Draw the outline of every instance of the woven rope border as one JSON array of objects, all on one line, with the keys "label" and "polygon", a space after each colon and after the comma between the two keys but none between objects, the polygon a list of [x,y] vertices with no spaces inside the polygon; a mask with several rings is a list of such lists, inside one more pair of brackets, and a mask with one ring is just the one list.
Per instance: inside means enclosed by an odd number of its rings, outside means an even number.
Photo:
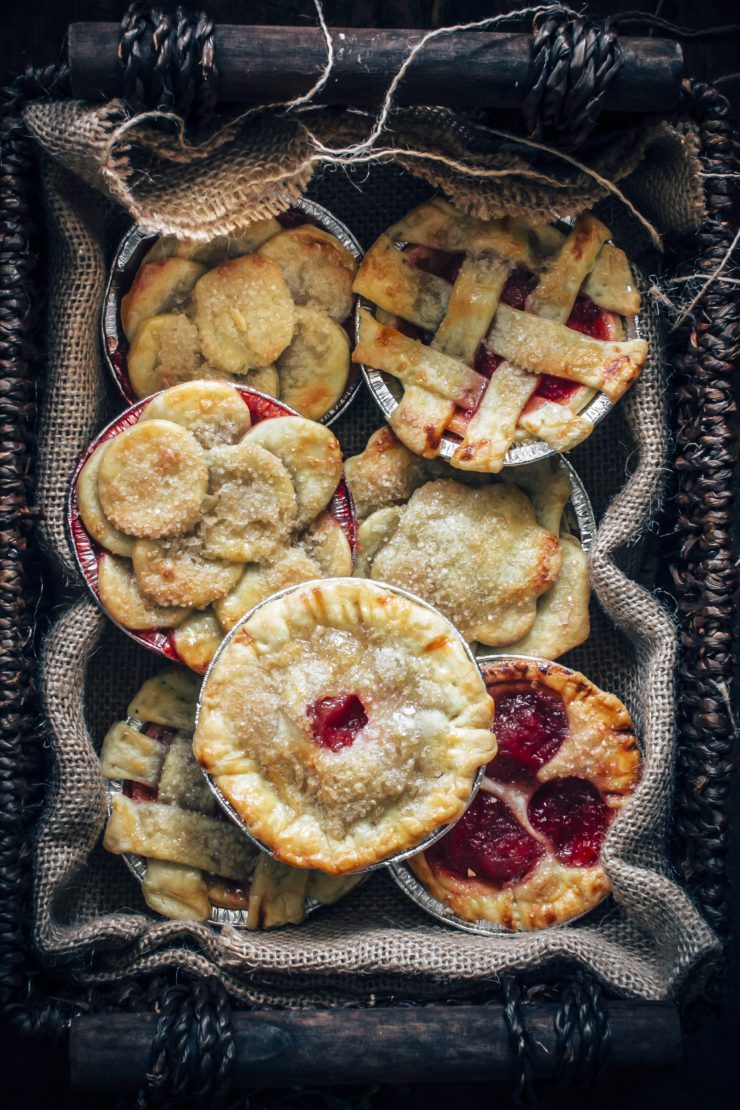
[{"label": "woven rope border", "polygon": [[[70,1015],[78,1010],[149,1009],[174,987],[161,979],[123,984],[109,991],[91,990],[83,996],[55,983],[53,1000],[44,994],[24,930],[30,874],[27,847],[41,780],[41,729],[34,698],[34,615],[38,584],[33,562],[33,440],[36,361],[32,341],[39,288],[33,260],[35,168],[31,146],[19,118],[21,101],[61,87],[62,71],[31,72],[4,104],[0,135],[0,578],[0,709],[0,1008],[27,1033],[60,1036]],[[673,568],[683,632],[680,781],[677,803],[677,834],[685,847],[684,872],[711,922],[722,932],[726,927],[725,815],[731,718],[722,690],[731,678],[732,591],[735,579],[729,552],[729,486],[735,459],[727,421],[731,364],[737,352],[737,313],[730,294],[719,284],[702,303],[685,353],[677,358],[677,451],[680,552]],[[193,1078],[201,1091],[221,1095],[234,1048],[229,1036],[214,1039],[213,1029],[228,1030],[228,1002],[196,981],[170,998],[153,1046],[159,1048],[150,1095],[181,1091],[196,1063],[164,1051],[168,1028],[175,1029],[185,1013],[195,1015],[211,1064]],[[608,1019],[597,986],[583,978],[566,981],[558,1024],[563,1070],[580,1067],[597,1077],[608,1051]],[[708,173],[729,173],[733,153],[726,104],[715,91],[699,85],[692,92],[692,110],[700,122]],[[729,246],[731,232],[724,218],[730,202],[726,187],[708,184],[708,220],[699,237],[700,267],[710,275]],[[503,995],[520,1069],[520,1094],[528,1095],[531,1087],[521,989],[507,981]],[[712,442],[706,458],[694,449],[706,437]]]}]

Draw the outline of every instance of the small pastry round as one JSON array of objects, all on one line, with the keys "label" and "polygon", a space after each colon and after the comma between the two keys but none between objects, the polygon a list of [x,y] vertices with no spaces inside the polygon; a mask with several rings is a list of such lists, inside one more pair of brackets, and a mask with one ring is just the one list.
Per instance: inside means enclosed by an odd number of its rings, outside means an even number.
[{"label": "small pastry round", "polygon": [[203,364],[200,352],[200,343],[197,329],[183,313],[167,313],[150,317],[142,322],[131,345],[127,360],[129,380],[134,393],[138,398],[144,398],[175,382],[197,377]]},{"label": "small pastry round", "polygon": [[196,523],[208,485],[208,467],[205,453],[193,434],[179,425],[165,420],[150,420],[129,426],[109,442],[100,463],[98,475],[98,493],[103,511],[115,527],[132,536],[153,538],[185,532]]},{"label": "small pastry round", "polygon": [[103,553],[98,563],[98,584],[100,601],[112,618],[126,628],[139,631],[174,627],[183,622],[190,612],[190,607],[161,606],[143,596],[129,560]]},{"label": "small pastry round", "polygon": [[350,576],[352,572],[352,552],[346,536],[340,524],[330,513],[325,512],[318,516],[299,541],[309,554],[319,565],[323,577],[341,577]]},{"label": "small pastry round", "polygon": [[205,272],[205,267],[193,261],[173,257],[161,261],[146,263],[139,269],[130,291],[121,299],[121,321],[126,336],[130,342],[134,340],[142,323],[150,317],[168,312],[185,301],[198,280]]},{"label": "small pastry round", "polygon": [[96,542],[114,554],[130,558],[133,547],[133,540],[113,526],[103,512],[98,493],[98,472],[106,446],[102,443],[90,457],[80,473],[77,483],[77,496],[80,515],[85,526],[92,537]]},{"label": "small pastry round", "polygon": [[474,660],[453,626],[432,608],[401,591],[358,579],[342,578],[304,583],[266,601],[232,631],[216,658],[201,691],[193,752],[245,830],[280,861],[337,875],[368,868],[419,847],[464,813],[480,767],[495,753],[491,703]]},{"label": "small pastry round", "polygon": [[155,419],[171,421],[188,429],[205,450],[220,445],[237,443],[251,426],[249,409],[240,393],[231,384],[209,380],[189,382],[170,388],[151,401],[142,412],[140,421]]},{"label": "small pastry round", "polygon": [[289,472],[294,486],[298,509],[294,527],[299,528],[305,527],[318,513],[325,509],[338,485],[342,471],[341,449],[336,438],[328,428],[297,416],[288,416],[278,419],[260,422],[247,433],[243,442],[258,445],[275,455]]},{"label": "small pastry round", "polygon": [[371,578],[373,563],[378,552],[385,547],[397,529],[402,516],[402,507],[397,505],[391,505],[374,512],[362,522],[358,530],[358,552],[355,571],[359,577]]},{"label": "small pastry round", "polygon": [[203,542],[198,534],[153,540],[137,539],[134,544],[132,560],[139,588],[146,597],[163,606],[184,606],[202,609],[217,599],[225,596],[239,580],[243,569],[241,563],[209,558],[204,555]]},{"label": "small pastry round", "polygon": [[345,465],[346,478],[352,492],[358,518],[362,521],[377,509],[383,508],[395,501],[406,501],[416,489],[426,481],[430,474],[428,463],[401,444],[390,427],[384,426],[371,435],[362,453],[346,460]]},{"label": "small pastry round", "polygon": [[211,607],[201,612],[194,613],[175,629],[173,636],[174,643],[179,656],[188,667],[200,673],[204,673],[215,654],[223,638],[223,630]]},{"label": "small pastry round", "polygon": [[640,780],[640,756],[630,717],[623,704],[613,695],[600,690],[583,675],[553,663],[521,657],[480,659],[488,690],[494,700],[498,754],[487,766],[481,789],[466,814],[450,833],[407,863],[432,896],[465,922],[491,922],[507,930],[532,930],[562,923],[593,909],[610,892],[610,882],[601,862],[601,849],[607,831]]},{"label": "small pastry round", "polygon": [[205,242],[191,239],[178,239],[172,236],[163,236],[159,238],[143,260],[147,262],[175,256],[192,260],[211,267],[229,258],[235,258],[255,250],[267,240],[281,231],[281,226],[276,219],[270,217],[250,224],[246,228],[237,230],[227,235],[218,236]]},{"label": "small pastry round", "polygon": [[[263,562],[272,558],[285,545],[296,522],[296,498],[290,473],[276,456],[254,442],[250,433],[239,444],[213,448],[208,455],[209,471],[208,499],[204,505],[199,532],[207,557],[242,563]],[[267,427],[281,420],[264,421],[259,427]]]},{"label": "small pastry round", "polygon": [[280,380],[277,369],[273,366],[266,366],[248,371],[242,380],[241,384],[244,384],[251,388],[266,394],[271,397],[276,399],[280,399]]},{"label": "small pastry round", "polygon": [[259,250],[259,254],[269,258],[280,266],[296,305],[313,304],[327,312],[333,319],[340,321],[348,316],[352,306],[352,284],[357,266],[357,261],[351,252],[333,235],[311,224],[306,224],[282,232],[267,241]]},{"label": "small pastry round", "polygon": [[296,328],[290,344],[277,361],[280,385],[280,398],[307,419],[318,420],[334,406],[342,395],[346,386],[350,367],[350,347],[347,335],[343,328],[321,309],[309,305],[296,308]]},{"label": "small pastry round", "polygon": [[197,283],[193,291],[194,319],[200,335],[203,353],[213,367],[236,374],[272,363],[286,348],[294,332],[295,307],[280,267],[262,254],[252,254],[222,263],[204,275]]}]

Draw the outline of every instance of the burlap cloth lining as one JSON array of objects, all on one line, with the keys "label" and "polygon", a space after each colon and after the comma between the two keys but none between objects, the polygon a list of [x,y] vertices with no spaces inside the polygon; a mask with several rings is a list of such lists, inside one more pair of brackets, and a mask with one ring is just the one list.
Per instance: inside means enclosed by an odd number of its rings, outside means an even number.
[{"label": "burlap cloth lining", "polygon": [[[648,299],[642,324],[652,352],[639,384],[571,458],[589,490],[600,525],[590,560],[595,599],[592,638],[566,660],[627,701],[645,750],[643,777],[635,796],[607,839],[604,855],[615,897],[580,922],[536,935],[478,937],[436,924],[406,899],[383,873],[375,874],[346,901],[297,927],[260,935],[167,921],[147,915],[139,888],[122,863],[99,847],[107,799],[95,752],[109,723],[121,714],[138,683],[162,663],[111,626],[79,587],[64,533],[63,508],[69,474],[88,439],[121,405],[108,382],[99,351],[98,320],[107,266],[127,220],[118,203],[153,229],[192,235],[230,231],[239,219],[285,208],[301,188],[326,205],[367,244],[394,219],[438,186],[469,210],[489,215],[512,209],[546,216],[597,204],[632,254],[654,269],[646,230],[585,173],[493,138],[441,110],[404,111],[393,118],[384,145],[403,152],[347,168],[320,167],[314,139],[335,147],[360,138],[364,117],[319,112],[291,121],[264,113],[231,124],[196,151],[142,123],[118,133],[124,117],[119,105],[93,111],[70,103],[31,107],[26,118],[41,147],[51,274],[48,357],[39,442],[38,491],[49,554],[79,597],[58,618],[46,640],[41,667],[53,762],[52,782],[38,837],[35,866],[35,938],[42,955],[83,980],[102,981],[172,966],[218,976],[245,1003],[283,1006],[352,1004],[376,998],[467,998],[503,969],[551,967],[564,959],[581,960],[616,990],[651,999],[669,996],[696,962],[717,947],[711,932],[671,874],[665,852],[671,801],[676,634],[666,610],[636,581],[669,454],[657,313]],[[592,164],[622,187],[661,232],[687,233],[701,217],[701,192],[695,137],[689,124],[657,122],[605,145]],[[336,428],[346,453],[359,450],[381,418],[364,392]],[[482,178],[465,165],[497,172]]]}]

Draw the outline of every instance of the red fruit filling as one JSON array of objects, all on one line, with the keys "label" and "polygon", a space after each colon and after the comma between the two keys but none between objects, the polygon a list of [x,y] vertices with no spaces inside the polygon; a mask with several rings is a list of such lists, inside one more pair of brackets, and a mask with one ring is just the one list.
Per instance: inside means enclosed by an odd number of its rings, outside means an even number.
[{"label": "red fruit filling", "polygon": [[358,696],[354,694],[345,694],[321,699],[307,708],[307,715],[311,723],[313,741],[317,746],[336,751],[353,743],[358,733],[368,722],[367,714]]},{"label": "red fruit filling", "polygon": [[500,886],[517,883],[530,873],[545,853],[543,847],[526,832],[507,805],[494,795],[480,791],[463,817],[448,834],[425,852],[431,866],[443,869],[458,879],[481,879]]},{"label": "red fruit filling", "polygon": [[153,802],[157,801],[158,795],[158,786],[151,786],[129,780],[123,782],[123,794],[127,797],[136,802]]},{"label": "red fruit filling", "polygon": [[496,354],[489,348],[482,343],[477,350],[474,362],[474,368],[477,372],[490,379],[495,371],[500,366],[503,361],[502,357]]},{"label": "red fruit filling", "polygon": [[519,266],[512,273],[508,279],[501,296],[501,302],[520,310],[524,310],[526,300],[537,284],[537,276],[525,268]]},{"label": "red fruit filling", "polygon": [[585,296],[579,295],[566,323],[567,327],[597,339],[606,340],[612,338],[611,331],[611,315]]},{"label": "red fruit filling", "polygon": [[552,841],[557,859],[570,866],[581,867],[595,866],[598,862],[602,843],[609,824],[610,814],[596,787],[588,781],[575,777],[552,780],[541,786],[529,802],[528,811],[529,821],[535,830]]},{"label": "red fruit filling", "polygon": [[420,245],[411,245],[406,249],[405,254],[407,260],[411,266],[424,272],[436,275],[453,284],[466,255],[462,252],[448,252]]},{"label": "red fruit filling", "polygon": [[498,753],[487,767],[486,774],[492,779],[503,782],[513,782],[531,777],[557,753],[568,733],[568,720],[561,696],[547,687],[532,688],[528,683],[513,683],[509,685],[493,686],[491,691],[495,705],[494,731],[497,739]]}]

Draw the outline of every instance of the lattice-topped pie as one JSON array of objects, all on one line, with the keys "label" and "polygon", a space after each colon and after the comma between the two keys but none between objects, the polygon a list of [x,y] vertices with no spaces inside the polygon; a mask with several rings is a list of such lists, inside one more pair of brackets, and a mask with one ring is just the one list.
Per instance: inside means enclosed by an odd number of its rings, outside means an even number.
[{"label": "lattice-topped pie", "polygon": [[305,417],[321,421],[345,394],[350,374],[350,342],[344,326],[352,309],[352,283],[357,266],[356,256],[334,235],[306,221],[292,227],[293,215],[284,224],[272,217],[252,224],[242,232],[205,243],[163,237],[146,254],[127,293],[121,298],[120,321],[128,348],[124,361],[131,393],[139,399],[188,380],[213,378],[245,384],[279,399]]},{"label": "lattice-topped pie", "polygon": [[235,917],[249,929],[301,923],[310,903],[331,904],[350,890],[357,880],[287,867],[258,851],[236,826],[227,821],[191,752],[198,684],[190,673],[172,669],[146,681],[129,706],[128,719],[116,722],[107,733],[100,753],[103,775],[122,784],[122,790],[111,795],[111,811],[103,843],[110,852],[137,857],[135,872],[143,877],[143,893],[148,907],[165,916],[182,920],[234,920],[234,916],[219,911],[244,911]]},{"label": "lattice-topped pie", "polygon": [[77,507],[88,534],[102,549],[95,562],[98,597],[110,615],[125,628],[142,634],[172,628],[166,652],[203,672],[224,635],[249,608],[278,588],[316,578],[352,573],[350,544],[338,520],[327,510],[341,477],[342,461],[339,445],[330,429],[298,416],[274,416],[252,425],[248,395],[227,382],[195,381],[165,390],[145,405],[134,422],[128,422],[111,438],[104,438],[83,465],[76,484]]},{"label": "lattice-topped pie", "polygon": [[480,791],[461,821],[444,837],[408,863],[429,892],[464,921],[490,921],[514,931],[538,929],[568,921],[595,907],[609,893],[610,883],[601,861],[602,843],[611,824],[639,782],[640,758],[631,720],[624,706],[614,695],[603,692],[582,675],[555,664],[523,659],[491,661],[483,666],[487,687],[494,700],[498,754],[488,765]]},{"label": "lattice-topped pie", "polygon": [[548,459],[512,470],[506,481],[457,474],[440,461],[420,459],[400,443],[387,426],[372,435],[363,453],[346,461],[346,473],[360,520],[355,575],[404,587],[434,605],[452,621],[468,641],[553,659],[583,642],[589,636],[589,585],[586,557],[578,537],[571,534],[564,511],[571,494],[571,484],[563,465]]},{"label": "lattice-topped pie", "polygon": [[478,770],[496,751],[491,726],[492,705],[476,666],[454,628],[442,616],[416,600],[376,583],[348,578],[302,585],[270,599],[231,635],[209,673],[202,692],[194,744],[195,756],[253,836],[279,859],[299,867],[312,867],[337,875],[359,870],[414,848],[465,811]]},{"label": "lattice-topped pie", "polygon": [[389,420],[399,439],[415,453],[430,458],[438,455],[444,434],[453,434],[451,464],[462,470],[499,472],[511,445],[534,438],[559,451],[568,450],[588,436],[594,425],[582,414],[598,392],[615,402],[637,378],[648,354],[644,339],[625,339],[625,320],[636,317],[640,303],[628,259],[610,240],[611,231],[591,213],[580,214],[568,234],[550,224],[536,224],[510,218],[487,221],[466,216],[438,197],[419,206],[387,230],[366,253],[353,286],[375,309],[362,309],[354,360],[395,378],[404,391]]}]

